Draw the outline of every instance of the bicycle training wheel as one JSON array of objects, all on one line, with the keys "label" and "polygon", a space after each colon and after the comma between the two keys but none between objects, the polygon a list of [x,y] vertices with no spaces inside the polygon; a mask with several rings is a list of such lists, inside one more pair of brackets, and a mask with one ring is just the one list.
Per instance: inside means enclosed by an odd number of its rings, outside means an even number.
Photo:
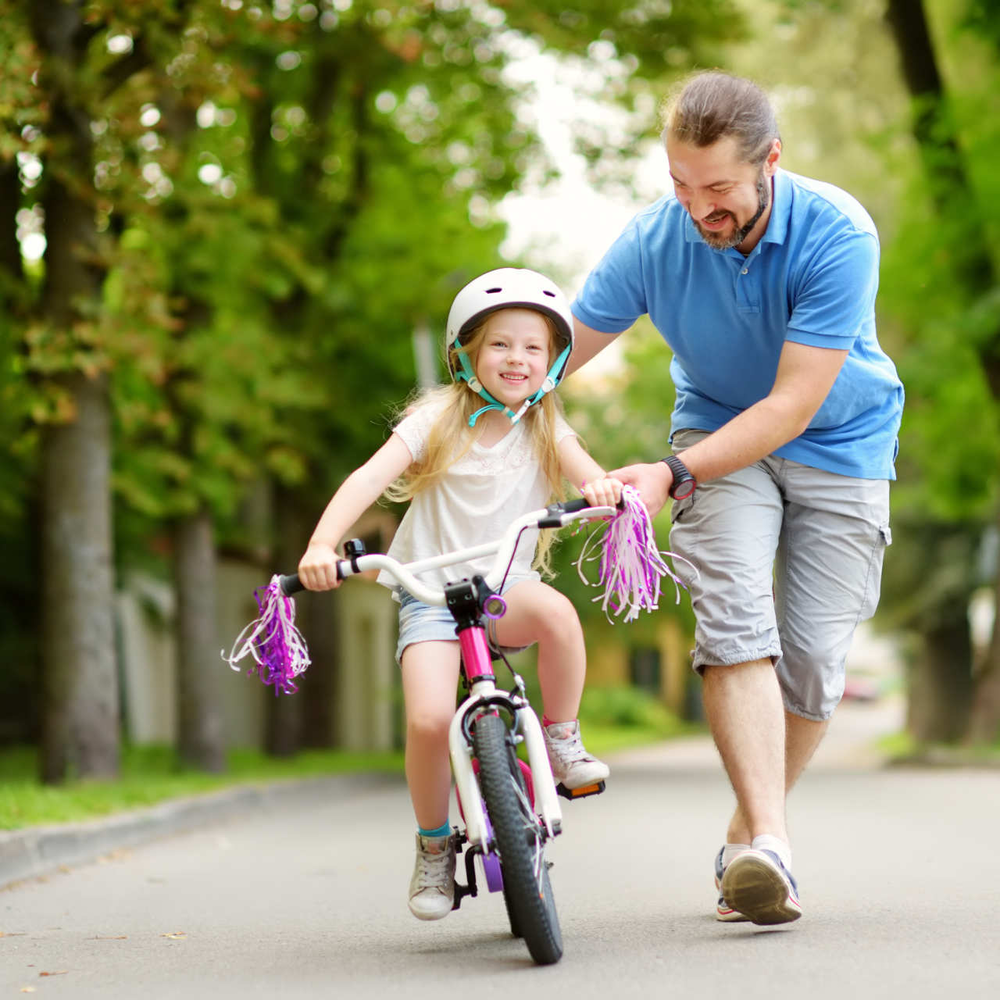
[{"label": "bicycle training wheel", "polygon": [[553,964],[560,959],[563,949],[561,933],[544,854],[544,831],[528,799],[520,769],[516,762],[504,720],[498,716],[487,715],[477,718],[474,734],[474,750],[479,762],[482,796],[492,824],[503,871],[504,894],[512,929],[515,934],[523,937],[533,960],[539,964]]}]

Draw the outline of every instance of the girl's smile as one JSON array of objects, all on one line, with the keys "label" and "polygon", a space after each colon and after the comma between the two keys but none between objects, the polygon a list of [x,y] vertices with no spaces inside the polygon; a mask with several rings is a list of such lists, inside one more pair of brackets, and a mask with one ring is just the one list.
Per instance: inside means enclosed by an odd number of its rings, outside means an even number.
[{"label": "girl's smile", "polygon": [[484,326],[484,335],[475,364],[476,374],[483,387],[497,400],[512,408],[516,407],[540,388],[548,372],[550,353],[551,332],[548,321],[536,310],[522,308],[506,308],[490,315]]}]

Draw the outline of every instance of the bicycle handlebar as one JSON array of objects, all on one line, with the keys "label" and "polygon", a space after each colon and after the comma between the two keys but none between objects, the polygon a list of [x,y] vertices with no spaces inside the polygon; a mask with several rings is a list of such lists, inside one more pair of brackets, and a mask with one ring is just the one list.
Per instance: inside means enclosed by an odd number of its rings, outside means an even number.
[{"label": "bicycle handlebar", "polygon": [[[506,565],[513,554],[521,531],[527,528],[559,528],[580,519],[613,516],[617,508],[608,506],[590,507],[585,498],[578,498],[530,512],[512,522],[500,539],[406,564],[384,554],[375,553],[337,561],[337,576],[339,581],[348,576],[374,569],[382,569],[388,572],[413,596],[424,603],[443,606],[446,601],[443,588],[418,580],[415,574],[495,553],[494,562],[485,579],[488,587],[493,588],[499,585]],[[296,573],[281,577],[279,581],[282,592],[288,596],[305,589]]]}]

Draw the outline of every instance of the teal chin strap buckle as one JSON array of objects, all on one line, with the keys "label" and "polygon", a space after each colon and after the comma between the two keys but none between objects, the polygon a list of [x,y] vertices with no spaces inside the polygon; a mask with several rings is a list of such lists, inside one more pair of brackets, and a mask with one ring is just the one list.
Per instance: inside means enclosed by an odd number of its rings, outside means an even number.
[{"label": "teal chin strap buckle", "polygon": [[554,389],[557,383],[557,373],[564,368],[572,348],[568,344],[557,358],[551,367],[539,390],[527,398],[516,413],[505,405],[498,401],[482,386],[463,352],[459,356],[462,371],[455,373],[458,379],[466,381],[470,389],[487,401],[487,405],[481,408],[471,415],[468,421],[469,427],[474,427],[477,420],[483,413],[493,410],[499,410],[510,419],[512,424],[517,424],[530,406],[540,401],[546,394]]},{"label": "teal chin strap buckle", "polygon": [[487,405],[481,408],[469,417],[468,425],[473,428],[477,420],[484,413],[491,410],[499,410],[515,422],[515,414],[507,407],[498,401],[488,393],[479,381],[464,354],[459,354],[461,370],[455,373],[456,378],[466,382],[471,390],[475,392],[487,401]]}]

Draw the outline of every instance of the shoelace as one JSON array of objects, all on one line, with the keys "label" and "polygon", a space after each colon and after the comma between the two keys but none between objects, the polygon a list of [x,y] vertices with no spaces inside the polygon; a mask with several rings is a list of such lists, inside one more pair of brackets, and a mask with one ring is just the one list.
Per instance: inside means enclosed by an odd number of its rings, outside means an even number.
[{"label": "shoelace", "polygon": [[550,738],[549,746],[561,764],[569,764],[592,759],[585,749],[577,733],[564,738]]},{"label": "shoelace", "polygon": [[432,854],[423,851],[419,852],[420,868],[418,882],[421,887],[420,891],[429,888],[447,889],[450,878],[450,849],[438,854]]}]

